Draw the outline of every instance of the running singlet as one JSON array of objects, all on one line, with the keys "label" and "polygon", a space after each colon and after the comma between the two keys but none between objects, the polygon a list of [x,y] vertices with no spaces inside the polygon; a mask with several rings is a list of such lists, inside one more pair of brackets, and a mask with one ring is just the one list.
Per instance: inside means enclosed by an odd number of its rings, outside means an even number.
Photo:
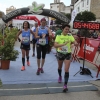
[{"label": "running singlet", "polygon": [[[41,27],[41,25],[38,29],[38,35],[41,36],[43,35],[41,34],[48,34],[48,28],[46,27]],[[37,44],[44,45],[48,44],[48,37],[47,37],[43,39],[42,38],[38,39],[37,40]]]},{"label": "running singlet", "polygon": [[30,43],[30,29],[27,30],[29,31],[25,31],[23,28],[22,33],[22,44],[27,45],[31,44]]},{"label": "running singlet", "polygon": [[75,40],[74,38],[71,34],[67,34],[65,37],[61,32],[61,35],[57,35],[57,38],[56,36],[55,42],[59,43],[57,44],[62,44],[68,41],[70,42],[64,46],[57,48],[57,51],[64,54],[69,53],[71,53],[71,47],[70,49],[71,43],[72,42],[76,41]]}]

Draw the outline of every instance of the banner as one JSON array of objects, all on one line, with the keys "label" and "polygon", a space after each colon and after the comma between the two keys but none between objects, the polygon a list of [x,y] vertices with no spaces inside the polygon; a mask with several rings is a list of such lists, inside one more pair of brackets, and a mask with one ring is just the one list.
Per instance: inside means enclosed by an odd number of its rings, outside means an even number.
[{"label": "banner", "polygon": [[98,49],[100,42],[98,40],[92,39],[87,38],[86,40],[86,44],[84,44],[85,43],[85,39],[83,39],[81,47],[78,53],[78,56],[82,58],[84,58],[84,46],[86,45],[85,52],[85,59],[91,62],[95,61],[94,60],[94,58]]},{"label": "banner", "polygon": [[37,17],[33,16],[26,16],[22,15],[24,16],[18,16],[12,19],[17,20],[35,20],[33,21],[38,22],[38,25],[40,25],[40,21]]},{"label": "banner", "polygon": [[71,14],[71,22],[73,22],[77,14],[76,10],[74,9]]}]

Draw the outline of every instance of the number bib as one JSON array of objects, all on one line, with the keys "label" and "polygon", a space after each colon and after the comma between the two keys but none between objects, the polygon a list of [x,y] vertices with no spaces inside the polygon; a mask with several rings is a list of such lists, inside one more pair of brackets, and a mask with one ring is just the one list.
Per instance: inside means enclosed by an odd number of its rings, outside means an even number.
[{"label": "number bib", "polygon": [[23,37],[22,39],[22,43],[29,43],[29,37]]},{"label": "number bib", "polygon": [[46,43],[46,39],[39,39],[39,44],[41,45],[45,45]]},{"label": "number bib", "polygon": [[68,50],[68,47],[67,46],[63,46],[59,48],[58,47],[59,52],[64,53],[62,54],[66,54]]}]

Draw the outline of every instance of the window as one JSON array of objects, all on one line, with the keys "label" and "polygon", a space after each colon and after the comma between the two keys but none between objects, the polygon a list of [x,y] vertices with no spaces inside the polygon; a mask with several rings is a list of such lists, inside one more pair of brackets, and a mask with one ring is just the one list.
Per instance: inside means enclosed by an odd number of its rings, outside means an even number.
[{"label": "window", "polygon": [[84,7],[84,0],[83,0],[82,7]]},{"label": "window", "polygon": [[87,5],[89,5],[89,0],[87,0]]},{"label": "window", "polygon": [[77,8],[78,12],[80,12],[80,8],[79,7]]}]

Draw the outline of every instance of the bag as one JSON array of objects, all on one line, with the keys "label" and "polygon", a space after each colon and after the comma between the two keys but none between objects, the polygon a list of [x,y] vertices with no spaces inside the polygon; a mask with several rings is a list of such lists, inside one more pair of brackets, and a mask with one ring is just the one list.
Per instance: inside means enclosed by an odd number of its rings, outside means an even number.
[{"label": "bag", "polygon": [[82,71],[80,73],[81,75],[85,74],[86,75],[91,75],[91,71],[87,68],[82,68]]},{"label": "bag", "polygon": [[96,39],[98,38],[98,34],[97,33],[93,33],[93,38]]}]

